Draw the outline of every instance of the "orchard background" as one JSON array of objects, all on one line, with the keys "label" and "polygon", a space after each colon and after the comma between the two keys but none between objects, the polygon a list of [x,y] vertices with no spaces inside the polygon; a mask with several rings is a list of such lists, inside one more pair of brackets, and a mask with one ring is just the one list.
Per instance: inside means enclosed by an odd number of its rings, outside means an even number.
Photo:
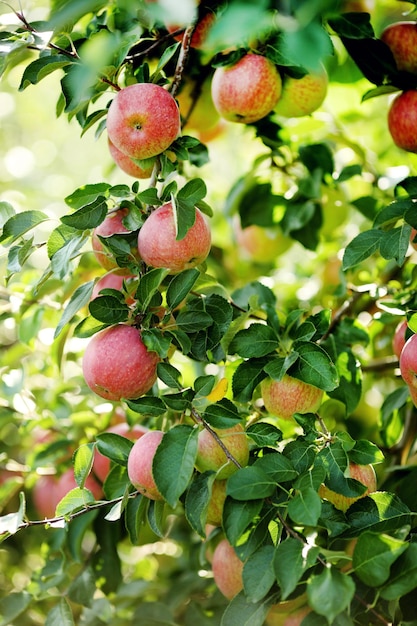
[{"label": "orchard background", "polygon": [[[416,439],[415,379],[417,352],[412,338],[417,330],[413,228],[417,228],[415,154],[396,145],[387,123],[391,102],[402,90],[417,94],[417,71],[401,69],[380,35],[389,23],[414,19],[415,2],[257,1],[208,1],[60,1],[1,4],[0,167],[1,266],[0,531],[0,625],[182,625],[186,626],[417,624]],[[217,69],[238,62],[248,51],[270,59],[283,82],[327,68],[327,93],[313,113],[296,117],[273,111],[251,123],[224,121],[212,107],[209,84]],[[152,161],[148,178],[135,179],[115,164],[109,150],[106,121],[109,104],[128,84],[157,83],[178,99],[182,121],[181,135]],[[82,368],[85,349],[96,334],[119,323],[139,328],[146,348],[158,359],[156,382],[140,397],[109,401],[88,388]],[[171,200],[181,241],[193,224],[196,205],[205,215],[211,234],[211,251],[203,263],[175,274],[146,265],[134,252],[138,233],[156,207]],[[107,253],[128,276],[121,286],[92,299],[94,285],[106,272],[92,250],[92,232],[120,207],[124,209],[124,231],[108,240]],[[132,447],[149,431],[165,433],[151,463],[158,499],[150,499],[134,487],[127,467]],[[300,381],[299,388],[320,390],[318,406],[303,406],[285,418],[266,408],[266,385],[272,380],[285,384],[279,394],[288,408],[288,380]],[[241,430],[237,448],[228,450],[228,479],[200,462],[198,440],[203,432],[217,453],[227,429]],[[216,17],[197,48],[188,45],[206,13]],[[187,83],[194,85],[191,119],[181,102]],[[411,339],[407,356],[400,370],[399,358],[404,339]],[[216,546],[226,547],[226,558],[215,566]],[[371,465],[376,470],[376,485],[365,478]],[[116,364],[128,347],[107,359]],[[412,104],[403,115],[414,125]]]}]

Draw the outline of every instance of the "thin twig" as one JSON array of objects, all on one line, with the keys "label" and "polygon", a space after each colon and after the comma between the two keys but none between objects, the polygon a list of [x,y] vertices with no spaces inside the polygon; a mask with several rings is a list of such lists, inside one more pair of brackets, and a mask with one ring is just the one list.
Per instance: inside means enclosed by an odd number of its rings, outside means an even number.
[{"label": "thin twig", "polygon": [[226,456],[234,465],[240,469],[242,466],[232,454],[219,436],[216,432],[201,415],[197,412],[195,408],[191,408],[191,415],[194,420],[197,424],[202,424],[205,428],[215,440],[222,449]]}]

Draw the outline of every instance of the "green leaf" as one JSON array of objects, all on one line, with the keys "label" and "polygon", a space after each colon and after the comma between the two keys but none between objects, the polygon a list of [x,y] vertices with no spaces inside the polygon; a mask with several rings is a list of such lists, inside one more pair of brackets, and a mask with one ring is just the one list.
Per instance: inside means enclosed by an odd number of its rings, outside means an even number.
[{"label": "green leaf", "polygon": [[190,207],[195,205],[199,202],[206,196],[207,192],[207,188],[205,182],[200,178],[190,179],[177,193],[177,198],[184,202],[188,203]]},{"label": "green leaf", "polygon": [[63,279],[70,270],[70,263],[79,253],[86,240],[86,236],[83,234],[79,234],[66,241],[63,246],[54,253],[51,259],[51,269],[58,278]]},{"label": "green leaf", "polygon": [[232,380],[232,385],[233,395],[236,400],[240,402],[246,402],[251,400],[254,391],[260,382],[266,377],[266,373],[264,371],[264,367],[267,362],[265,358],[259,358],[257,359],[251,359],[243,362],[237,367]]},{"label": "green leaf", "polygon": [[58,337],[65,325],[69,323],[80,309],[81,309],[90,301],[94,285],[94,281],[90,281],[79,286],[72,295],[59,321],[54,333],[54,340]]},{"label": "green leaf", "polygon": [[161,269],[153,269],[149,271],[141,277],[136,294],[136,298],[138,302],[138,306],[145,310],[147,309],[151,302],[153,297],[158,290],[162,282],[169,272],[163,268]]},{"label": "green leaf", "polygon": [[194,225],[196,217],[196,210],[194,206],[190,206],[187,202],[182,202],[177,198],[173,200],[174,206],[174,216],[176,220],[176,240],[182,240],[185,236],[190,228]]},{"label": "green leaf", "polygon": [[12,216],[16,215],[16,211],[10,203],[4,201],[0,201],[0,226],[2,229],[4,225]]},{"label": "green leaf", "polygon": [[185,514],[187,519],[191,526],[201,537],[205,537],[206,533],[205,528],[208,504],[211,496],[212,486],[216,476],[214,472],[205,472],[203,473],[197,473],[193,478],[187,490],[185,501]]},{"label": "green leaf", "polygon": [[198,437],[198,429],[184,424],[179,424],[167,431],[161,441],[158,447],[153,460],[153,474],[158,489],[168,503],[173,507],[177,505],[179,498],[185,491],[191,479],[194,469],[195,461],[197,453]]},{"label": "green leaf", "polygon": [[160,362],[157,366],[157,374],[160,379],[169,387],[176,389],[181,389],[181,384],[178,382],[181,378],[181,372],[176,368],[168,363]]},{"label": "green leaf", "polygon": [[74,61],[69,56],[62,54],[54,54],[50,56],[42,56],[26,66],[18,89],[22,91],[31,84],[35,85],[46,76],[55,71],[74,63]]},{"label": "green leaf", "polygon": [[354,536],[366,530],[390,534],[399,529],[411,524],[411,514],[409,509],[395,494],[387,492],[374,492],[365,497],[361,498],[352,505],[346,513],[351,530],[351,535]]},{"label": "green leaf", "polygon": [[[318,552],[318,548],[305,544],[301,541],[292,537],[290,537],[279,543],[275,551],[273,562],[273,566],[276,578],[281,591],[281,596],[283,600],[287,599],[290,594],[295,590],[300,579],[304,575],[305,571],[314,565]],[[292,567],[287,567],[290,562]]]},{"label": "green leaf", "polygon": [[336,616],[349,606],[353,598],[355,591],[355,584],[352,578],[336,569],[327,567],[319,574],[311,576],[307,588],[308,604],[318,614],[324,616],[327,620],[328,624],[332,624]]},{"label": "green leaf", "polygon": [[222,400],[208,406],[203,414],[204,419],[214,428],[228,428],[232,427],[242,419],[234,403],[224,397]]},{"label": "green leaf", "polygon": [[248,602],[256,603],[262,600],[269,592],[275,581],[275,577],[273,568],[274,548],[272,545],[265,545],[261,547],[250,556],[244,565],[242,574],[244,590]]},{"label": "green leaf", "polygon": [[91,606],[96,589],[95,578],[92,568],[88,567],[85,569],[81,570],[81,572],[76,578],[72,580],[71,584],[68,590],[68,596],[71,601],[86,607]]},{"label": "green leaf", "polygon": [[121,301],[118,297],[114,297],[110,295],[100,295],[90,301],[89,308],[90,313],[95,319],[108,325],[112,325],[127,321],[129,317],[129,308],[126,302]]},{"label": "green leaf", "polygon": [[61,221],[66,225],[81,231],[94,228],[101,224],[106,217],[108,209],[106,199],[102,196],[100,196],[89,204],[83,206],[72,214],[61,217]]},{"label": "green leaf", "polygon": [[26,502],[25,495],[22,490],[19,494],[19,508],[17,512],[13,513],[9,513],[0,517],[0,536],[2,541],[10,536],[18,532],[23,522],[26,512]]},{"label": "green leaf", "polygon": [[170,310],[172,310],[178,307],[193,287],[200,275],[199,269],[192,269],[186,270],[175,276],[173,278],[170,282],[167,289],[166,296],[167,304]]},{"label": "green leaf", "polygon": [[263,499],[242,501],[236,501],[231,498],[227,498],[224,505],[223,514],[223,526],[227,539],[232,545],[236,545],[241,536],[246,530],[252,521],[259,513],[263,505]]},{"label": "green leaf", "polygon": [[253,323],[247,329],[243,329],[237,332],[229,346],[229,353],[232,354],[236,353],[245,358],[258,357],[262,357],[267,355],[276,350],[279,346],[279,341],[273,329],[265,324]]},{"label": "green leaf", "polygon": [[9,593],[0,600],[0,626],[8,626],[14,622],[21,615],[28,609],[33,599],[32,595],[25,591],[18,592],[13,592]]},{"label": "green leaf", "polygon": [[393,565],[388,583],[384,586],[380,592],[381,597],[388,601],[395,600],[405,595],[413,590],[417,587],[417,543],[411,543],[403,555]]},{"label": "green leaf", "polygon": [[295,493],[297,494],[290,499],[288,506],[288,514],[295,523],[307,526],[316,526],[321,513],[321,500],[316,490],[311,487]]},{"label": "green leaf", "polygon": [[76,487],[68,492],[61,500],[56,507],[55,515],[58,517],[65,516],[73,512],[81,509],[88,508],[88,505],[95,502],[94,496],[89,489]]},{"label": "green leaf", "polygon": [[142,329],[141,334],[142,340],[148,350],[157,352],[161,359],[165,359],[168,355],[171,347],[171,337],[169,334],[165,334],[160,328],[152,328],[148,329]]},{"label": "green leaf", "polygon": [[384,236],[384,232],[378,229],[371,229],[357,235],[353,240],[349,242],[344,251],[342,269],[345,271],[354,267],[375,253],[379,249],[381,241]]},{"label": "green leaf", "polygon": [[278,442],[282,440],[282,433],[275,425],[264,422],[258,422],[249,426],[247,430],[247,434],[255,443],[258,447],[262,447],[266,446],[275,447]]},{"label": "green leaf", "polygon": [[130,542],[134,545],[138,545],[141,539],[141,530],[145,527],[147,510],[149,502],[149,499],[143,496],[139,496],[134,498],[129,498],[126,505],[124,518],[125,520],[125,524],[129,537]]},{"label": "green leaf", "polygon": [[157,66],[155,70],[155,74],[158,74],[165,66],[171,59],[175,54],[181,44],[180,42],[177,42],[164,49],[164,50],[160,58],[159,58]]},{"label": "green leaf", "polygon": [[387,232],[384,232],[384,235],[380,243],[380,252],[381,256],[388,260],[393,259],[395,260],[398,266],[403,266],[410,242],[411,229],[412,230],[410,225],[403,223],[401,226],[394,228]]},{"label": "green leaf", "polygon": [[5,223],[3,227],[3,231],[0,237],[0,243],[8,242],[6,243],[8,244],[12,243],[27,232],[31,230],[43,222],[50,219],[45,213],[35,210],[29,210],[11,216]]},{"label": "green leaf", "polygon": [[267,599],[263,599],[257,602],[252,602],[244,597],[243,591],[235,596],[227,607],[222,616],[220,626],[263,626],[267,614],[272,602]]},{"label": "green leaf", "polygon": [[298,352],[299,356],[289,373],[296,378],[327,392],[331,391],[336,388],[339,382],[339,378],[337,370],[328,353],[320,346],[311,342],[294,342],[294,349]]},{"label": "green leaf", "polygon": [[[276,452],[259,457],[256,460],[253,467],[259,468],[273,480],[277,484],[293,481],[298,475],[290,460],[281,453],[277,451]],[[247,434],[251,434],[249,430]]]},{"label": "green leaf", "polygon": [[157,397],[149,396],[143,396],[137,399],[131,400],[126,400],[126,403],[132,411],[141,415],[146,416],[153,417],[157,417],[166,412],[166,408],[161,398]]},{"label": "green leaf", "polygon": [[100,434],[96,435],[97,447],[100,453],[109,458],[113,461],[126,467],[129,454],[134,444],[131,440],[115,433],[105,432]]},{"label": "green leaf", "polygon": [[230,477],[227,482],[227,488],[226,493],[236,500],[244,501],[247,500],[256,500],[260,498],[266,498],[272,496],[276,490],[276,483],[258,466],[253,465],[241,468]]},{"label": "green leaf", "polygon": [[75,624],[71,608],[68,602],[65,598],[61,598],[58,603],[50,610],[46,616],[45,626],[75,626]]},{"label": "green leaf", "polygon": [[74,209],[79,209],[96,201],[101,195],[107,197],[111,185],[103,182],[103,183],[89,184],[82,186],[75,191],[64,199],[67,205]]},{"label": "green leaf", "polygon": [[94,444],[90,443],[79,445],[75,453],[73,462],[74,466],[74,476],[77,484],[81,489],[84,488],[85,482],[91,470],[94,459]]},{"label": "green leaf", "polygon": [[362,465],[380,463],[384,461],[384,454],[377,445],[367,440],[362,439],[356,441],[354,446],[349,452],[349,460],[357,464]]},{"label": "green leaf", "polygon": [[383,533],[379,534],[366,531],[359,536],[354,551],[352,564],[355,570],[356,575],[367,585],[374,587],[380,586],[387,582],[390,577],[390,570],[391,566],[397,559],[408,547],[407,543]]}]

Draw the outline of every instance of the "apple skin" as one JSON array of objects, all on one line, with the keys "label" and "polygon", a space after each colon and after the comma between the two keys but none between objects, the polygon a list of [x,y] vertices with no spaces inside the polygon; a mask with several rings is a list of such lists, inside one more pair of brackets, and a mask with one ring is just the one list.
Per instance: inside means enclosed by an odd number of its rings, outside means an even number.
[{"label": "apple skin", "polygon": [[107,130],[109,139],[121,152],[134,159],[143,160],[157,155],[163,152],[173,143],[180,133],[180,117],[178,105],[173,97],[167,90],[160,86],[152,83],[136,83],[119,90],[110,105],[107,116]]},{"label": "apple skin", "polygon": [[226,480],[214,480],[212,487],[212,491],[207,510],[206,523],[214,527],[220,527],[222,524],[222,518],[224,505],[226,498]]},{"label": "apple skin", "polygon": [[[55,511],[58,504],[67,493],[78,486],[75,480],[73,468],[69,467],[61,476],[51,475],[44,475],[39,478],[35,484],[32,491],[32,499],[35,507],[39,515],[44,519],[50,519],[55,517]],[[102,486],[95,479],[90,473],[85,482],[85,488],[89,489],[93,494],[96,500],[100,500],[103,496]]]},{"label": "apple skin", "polygon": [[390,106],[388,113],[388,128],[395,145],[401,149],[413,153],[417,152],[417,90],[409,90],[401,93],[395,97]]},{"label": "apple skin", "polygon": [[[194,95],[194,91],[198,89],[195,81],[188,79],[182,82],[181,91],[177,94],[177,98],[182,118],[187,121],[182,127],[199,132],[207,132],[212,129],[218,124],[220,117],[214,105],[211,95],[211,82],[207,78],[202,84],[197,92],[197,98],[193,107]],[[192,112],[188,114],[193,105]]]},{"label": "apple skin", "polygon": [[380,38],[390,49],[394,57],[398,70],[411,72],[412,73],[417,73],[417,22],[413,21],[398,21],[387,26],[382,32]]},{"label": "apple skin", "polygon": [[167,268],[170,274],[176,274],[201,264],[207,258],[211,245],[211,235],[209,227],[202,213],[196,208],[195,222],[182,239],[177,240],[173,206],[170,202],[159,207],[151,213],[139,231],[138,240],[138,250],[142,259],[146,264],[155,268]]},{"label": "apple skin", "polygon": [[283,81],[281,97],[274,109],[275,114],[288,118],[294,117],[294,118],[306,116],[311,114],[321,106],[326,98],[328,86],[328,75],[323,65],[320,70],[316,72],[311,72],[298,79],[290,76],[285,77]]},{"label": "apple skin", "polygon": [[158,447],[165,433],[159,430],[153,430],[147,432],[138,439],[132,447],[128,457],[127,468],[129,479],[132,484],[138,491],[149,499],[161,501],[163,498],[156,486],[153,476],[152,469],[153,458]]},{"label": "apple skin", "polygon": [[368,495],[376,491],[377,487],[377,483],[375,471],[372,465],[361,465],[350,462],[349,465],[349,477],[357,480],[367,487],[366,491],[362,495],[355,497],[348,497],[333,491],[323,484],[319,488],[318,493],[320,497],[329,501],[339,510],[346,512],[351,505],[359,499]]},{"label": "apple skin", "polygon": [[[207,429],[203,429],[199,432],[198,439],[198,448],[195,466],[201,472],[211,470],[217,472],[216,479],[221,480],[226,479],[239,469],[235,464],[227,458],[225,453],[221,447],[212,435]],[[243,426],[240,423],[230,428],[222,429],[213,429],[225,445],[231,454],[241,466],[246,466],[249,459],[249,443]]]},{"label": "apple skin", "polygon": [[138,165],[128,156],[122,152],[108,139],[108,145],[110,154],[113,160],[118,167],[124,172],[130,176],[139,179],[145,179],[150,177],[152,173],[153,169],[153,164],[149,167],[143,168]]},{"label": "apple skin", "polygon": [[[92,291],[91,300],[92,300],[99,296],[101,291],[105,289],[114,289],[120,291],[122,290],[123,284],[128,278],[134,278],[134,276],[121,273],[117,271],[110,271],[104,275],[99,278],[95,284]],[[135,300],[131,297],[127,295],[126,302],[129,304],[133,304]]]},{"label": "apple skin", "polygon": [[393,351],[395,355],[399,360],[403,348],[405,344],[406,340],[406,333],[408,326],[407,320],[403,320],[398,323],[395,329],[392,341],[392,345]]},{"label": "apple skin", "polygon": [[[101,224],[94,229],[92,233],[91,243],[94,254],[98,262],[106,270],[119,269],[121,274],[128,274],[130,273],[128,269],[120,268],[119,267],[110,252],[106,251],[98,236],[105,238],[117,234],[124,234],[132,232],[124,226],[123,221],[124,217],[128,214],[129,210],[127,209],[118,209],[120,210],[108,214]],[[136,248],[131,251],[133,256],[138,259],[138,254]]]},{"label": "apple skin", "polygon": [[228,121],[247,124],[260,120],[273,110],[281,96],[282,86],[281,76],[272,61],[263,56],[249,52],[233,65],[220,67],[215,70],[212,78],[211,87],[212,98],[215,106],[220,115]]},{"label": "apple skin", "polygon": [[415,240],[417,233],[417,229],[413,228],[410,234],[410,243],[414,250],[417,250],[417,241],[415,241]]},{"label": "apple skin", "polygon": [[226,539],[222,539],[217,545],[214,550],[212,558],[212,569],[214,581],[219,590],[229,601],[243,589],[243,584],[242,573],[244,564],[237,555],[232,545]]},{"label": "apple skin", "polygon": [[284,601],[272,606],[267,615],[265,621],[265,626],[300,626],[305,616],[311,612],[311,608],[306,605],[301,607],[299,603],[304,604],[306,601],[305,593],[294,600]]},{"label": "apple skin", "polygon": [[402,378],[409,388],[411,398],[416,407],[417,405],[417,335],[413,334],[405,343],[400,355],[399,364]]},{"label": "apple skin", "polygon": [[255,224],[242,228],[238,219],[234,229],[237,243],[244,256],[257,263],[273,263],[275,259],[289,249],[293,245],[293,240],[289,237],[285,236],[279,226],[275,227],[265,228]]},{"label": "apple skin", "polygon": [[321,389],[285,374],[280,381],[269,378],[264,379],[261,383],[261,394],[267,411],[273,415],[282,419],[290,420],[295,413],[313,413],[317,411],[321,403],[324,393]]},{"label": "apple skin", "polygon": [[157,377],[157,365],[160,359],[157,353],[153,351],[148,351],[141,338],[140,330],[126,324],[117,324],[100,331],[91,338],[85,350],[82,365],[85,380],[90,389],[100,396],[108,400],[133,399],[141,396],[151,389]]},{"label": "apple skin", "polygon": [[[109,428],[104,432],[117,434],[126,438],[132,441],[136,441],[149,431],[146,427],[139,425],[134,425],[131,427],[127,422],[121,422]],[[95,449],[94,456],[93,466],[92,470],[94,475],[103,483],[109,473],[111,465],[111,462],[109,458],[100,453],[98,449]]]},{"label": "apple skin", "polygon": [[[204,49],[206,40],[209,32],[216,19],[215,14],[210,11],[203,16],[197,22],[192,35],[190,43],[190,47],[199,50]],[[167,28],[168,32],[172,33],[176,31],[181,26],[175,25],[169,25]],[[182,41],[183,37],[183,33],[173,37],[177,41]]]}]

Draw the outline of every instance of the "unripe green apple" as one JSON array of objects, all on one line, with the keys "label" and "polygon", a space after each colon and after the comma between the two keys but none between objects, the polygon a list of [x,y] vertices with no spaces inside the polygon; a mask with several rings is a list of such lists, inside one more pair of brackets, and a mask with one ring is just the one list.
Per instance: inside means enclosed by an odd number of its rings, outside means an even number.
[{"label": "unripe green apple", "polygon": [[194,223],[182,239],[177,239],[176,221],[172,204],[168,202],[155,210],[149,215],[139,232],[138,239],[138,251],[143,261],[148,265],[155,268],[167,268],[172,275],[201,264],[207,258],[211,245],[211,235],[209,227],[201,211],[196,210]]},{"label": "unripe green apple", "polygon": [[84,377],[87,384],[96,394],[108,400],[133,399],[141,396],[151,389],[157,377],[157,365],[160,359],[156,352],[148,350],[142,340],[140,330],[135,327],[124,324],[118,324],[100,331],[91,338],[84,353],[82,365]]},{"label": "unripe green apple", "polygon": [[[196,460],[196,468],[201,472],[211,470],[217,472],[216,479],[223,480],[227,478],[238,470],[238,466],[227,457],[225,452],[210,432],[206,429],[202,429],[198,436],[198,448]],[[249,442],[244,427],[240,423],[232,427],[224,429],[213,429],[236,461],[242,466],[246,466],[249,459]]]},{"label": "unripe green apple", "polygon": [[[118,268],[121,274],[128,274],[131,272],[126,268],[119,268],[114,258],[110,252],[106,251],[102,243],[99,238],[99,236],[104,238],[119,234],[123,235],[132,232],[124,226],[123,221],[129,211],[127,207],[108,214],[101,224],[94,229],[92,233],[91,243],[94,254],[99,264],[104,268],[110,270]],[[132,256],[138,259],[138,253],[135,247],[132,251]]]},{"label": "unripe green apple", "polygon": [[414,153],[417,152],[417,90],[412,89],[403,92],[395,97],[390,106],[388,113],[388,128],[392,138],[396,146],[406,151]]},{"label": "unripe green apple", "polygon": [[398,21],[387,26],[382,32],[380,38],[390,49],[394,57],[398,69],[402,71],[407,71],[413,73],[417,73],[417,22],[413,21]]},{"label": "unripe green apple", "polygon": [[153,157],[163,152],[173,143],[180,133],[180,117],[178,105],[173,97],[164,87],[151,83],[137,83],[128,86],[117,92],[110,105],[107,116],[107,130],[109,139],[121,152],[134,159],[141,160]]},{"label": "unripe green apple", "polygon": [[349,469],[349,477],[354,479],[366,486],[366,491],[359,496],[353,497],[349,497],[338,493],[330,489],[324,484],[321,485],[318,492],[321,498],[325,499],[332,503],[336,508],[344,512],[355,502],[361,498],[366,496],[371,493],[375,492],[377,488],[377,484],[375,471],[372,465],[361,465],[351,462],[350,462],[348,467]]},{"label": "unripe green apple", "polygon": [[284,235],[280,226],[265,228],[254,224],[242,229],[238,219],[235,226],[235,235],[237,243],[244,256],[258,263],[273,263],[275,259],[289,249],[293,243],[293,239]]},{"label": "unripe green apple", "polygon": [[237,555],[232,545],[226,539],[222,539],[217,545],[213,553],[212,562],[212,569],[214,581],[220,591],[227,599],[231,599],[243,589],[243,584],[242,573],[244,564]]},{"label": "unripe green apple", "polygon": [[258,54],[248,53],[233,65],[218,67],[213,74],[211,89],[213,102],[220,115],[226,120],[246,124],[252,123],[263,118],[274,109],[281,95],[282,85],[281,77],[274,63],[265,57]]},{"label": "unripe green apple", "polygon": [[157,449],[165,433],[157,429],[147,432],[137,440],[131,449],[128,457],[127,468],[129,479],[133,486],[143,495],[152,500],[164,500],[156,485],[153,475],[152,466],[154,457]]},{"label": "unripe green apple", "polygon": [[223,510],[226,497],[226,490],[227,480],[214,480],[212,487],[211,496],[208,505],[207,512],[206,523],[212,526],[217,527],[222,525]]},{"label": "unripe green apple", "polygon": [[[132,441],[136,441],[148,431],[148,429],[140,425],[133,425],[132,427],[126,422],[120,422],[108,428],[105,432],[117,434],[126,438]],[[103,483],[109,473],[111,462],[109,458],[100,453],[100,451],[96,448],[94,453],[93,470],[93,474]]]},{"label": "unripe green apple", "polygon": [[405,344],[406,340],[406,333],[408,326],[407,320],[403,320],[398,323],[394,331],[392,342],[393,351],[395,355],[399,360],[403,348]]},{"label": "unripe green apple", "polygon": [[283,80],[282,93],[273,111],[278,115],[289,118],[306,116],[311,114],[319,108],[323,103],[327,94],[328,84],[328,75],[326,70],[322,64],[321,69],[315,72],[310,72],[299,78],[295,78],[287,75]]},{"label": "unripe green apple", "polygon": [[412,401],[417,407],[417,334],[413,334],[405,343],[400,355],[399,364],[402,378],[409,388]]},{"label": "unripe green apple", "polygon": [[317,411],[321,403],[323,396],[323,392],[321,389],[285,374],[280,381],[269,378],[264,379],[261,383],[261,395],[266,408],[269,413],[283,419],[291,419],[295,413],[313,413]]},{"label": "unripe green apple", "polygon": [[120,169],[128,175],[138,179],[143,179],[148,178],[151,176],[153,169],[153,163],[149,167],[143,168],[137,164],[128,156],[122,152],[108,139],[108,145],[110,154],[113,160]]}]

